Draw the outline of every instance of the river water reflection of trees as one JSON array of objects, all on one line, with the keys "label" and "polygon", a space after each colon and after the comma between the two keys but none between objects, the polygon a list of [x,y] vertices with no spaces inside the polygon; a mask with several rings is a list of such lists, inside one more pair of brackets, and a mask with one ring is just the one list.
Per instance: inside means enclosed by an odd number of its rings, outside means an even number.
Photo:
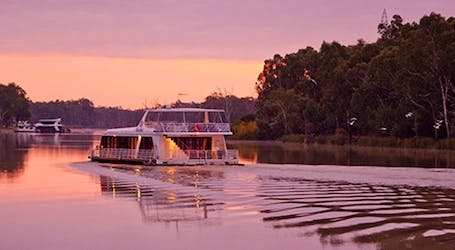
[{"label": "river water reflection of trees", "polygon": [[[355,146],[315,145],[296,144],[267,141],[228,141],[228,147],[238,149],[240,153],[241,162],[246,163],[300,164],[323,165],[374,166],[401,167],[455,168],[455,157],[451,151],[439,150],[412,149],[392,148],[361,147]],[[91,146],[100,138],[96,135],[84,134],[61,135],[57,134],[46,135],[30,134],[2,134],[0,138],[0,177],[15,178],[22,174],[24,170],[24,161],[26,161],[28,152],[31,147],[50,147],[58,150],[64,147],[81,147],[89,152]]]},{"label": "river water reflection of trees", "polygon": [[296,144],[290,143],[255,141],[228,141],[228,146],[239,150],[241,161],[245,163],[303,164],[318,165],[336,165],[359,166],[377,166],[400,167],[419,167],[442,168],[451,168],[455,167],[455,157],[451,151],[443,150],[412,149],[394,148],[364,147],[355,146],[317,145]]},{"label": "river water reflection of trees", "polygon": [[[100,137],[89,133],[54,134],[15,133],[7,133],[5,134],[0,134],[0,178],[13,179],[20,177],[24,173],[29,152],[33,148],[37,148],[42,150],[41,152],[71,152],[80,151],[87,152],[87,155],[94,141],[97,141]],[[28,164],[34,164],[32,162]]]},{"label": "river water reflection of trees", "polygon": [[18,176],[22,174],[25,161],[28,149],[33,138],[26,134],[18,134],[16,135],[0,135],[0,179],[4,177],[9,178],[13,178]]},{"label": "river water reflection of trees", "polygon": [[[210,235],[217,245],[233,247],[226,236],[240,231],[236,246],[246,246],[252,249],[278,248],[273,243],[288,249],[304,244],[309,249],[371,249],[453,249],[455,230],[454,190],[448,187],[438,187],[438,183],[450,182],[452,170],[422,170],[432,184],[425,186],[395,184],[360,182],[350,179],[346,181],[311,178],[309,169],[323,169],[323,167],[307,167],[305,171],[293,171],[300,166],[281,166],[282,163],[443,167],[454,167],[453,158],[448,151],[406,150],[395,148],[366,148],[342,146],[289,144],[276,142],[228,141],[228,147],[239,149],[242,162],[277,163],[277,165],[225,166],[176,166],[144,168],[140,166],[88,163],[87,154],[100,138],[99,134],[78,132],[69,134],[0,134],[0,196],[3,203],[1,213],[15,222],[4,222],[2,246],[29,249],[35,241],[7,242],[8,239],[24,233],[24,229],[31,232],[53,232],[39,236],[52,243],[56,237],[67,234],[63,229],[68,229],[74,237],[59,244],[70,245],[85,241],[98,242],[100,237],[109,237],[131,245],[136,241],[147,245],[146,239],[154,243],[171,242],[171,248],[184,248],[195,235]],[[94,234],[87,238],[86,227],[107,235]],[[445,173],[443,180],[434,175],[436,171]],[[402,169],[387,169],[387,176]],[[46,230],[39,230],[42,221],[46,221]],[[361,168],[368,173],[378,168]],[[323,173],[330,175],[343,167],[335,167],[335,171]],[[33,213],[23,213],[30,210],[31,203],[34,208]],[[136,236],[145,231],[147,237]],[[134,201],[133,207],[128,204],[127,200]],[[105,197],[111,197],[116,202],[108,201]],[[257,240],[252,240],[251,236],[258,236]],[[117,229],[105,231],[107,227]],[[23,228],[22,222],[29,223]],[[172,239],[165,241],[170,234]],[[87,245],[77,247],[84,249]]]}]

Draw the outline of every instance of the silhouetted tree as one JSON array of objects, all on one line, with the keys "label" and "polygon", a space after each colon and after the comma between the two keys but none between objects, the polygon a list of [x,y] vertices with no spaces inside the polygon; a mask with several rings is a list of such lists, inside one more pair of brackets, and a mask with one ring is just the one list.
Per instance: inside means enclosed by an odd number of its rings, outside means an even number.
[{"label": "silhouetted tree", "polygon": [[14,83],[9,83],[8,85],[4,85],[0,83],[0,126],[9,126],[15,122],[19,120],[25,120],[29,118],[30,114],[28,110],[29,104],[29,100],[24,89]]}]

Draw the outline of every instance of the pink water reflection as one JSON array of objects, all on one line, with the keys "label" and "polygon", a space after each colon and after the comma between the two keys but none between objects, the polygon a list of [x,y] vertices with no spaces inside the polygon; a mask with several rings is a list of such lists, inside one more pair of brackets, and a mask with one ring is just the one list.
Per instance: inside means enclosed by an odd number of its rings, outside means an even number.
[{"label": "pink water reflection", "polygon": [[[9,175],[0,176],[0,249],[211,249],[393,249],[429,247],[438,242],[443,249],[452,247],[452,242],[443,240],[453,238],[455,214],[453,206],[455,195],[450,181],[455,173],[449,170],[324,166],[265,164],[239,166],[157,167],[149,168],[92,163],[87,162],[88,152],[96,141],[95,137],[74,135],[44,136],[15,141],[15,148],[0,149],[0,155],[17,154],[6,161]],[[248,149],[242,161],[260,161],[260,153]],[[440,185],[447,188],[431,187]]]},{"label": "pink water reflection", "polygon": [[12,135],[7,145],[2,145],[4,149],[9,148],[6,153],[16,155],[3,164],[15,167],[7,174],[4,173],[0,175],[0,197],[10,201],[52,200],[71,199],[82,197],[98,195],[100,192],[95,178],[88,175],[78,174],[66,165],[70,162],[79,161],[86,161],[88,153],[88,146],[92,142],[87,142],[82,145],[78,144],[79,137],[75,135],[65,137],[61,135],[29,135],[20,134]]},{"label": "pink water reflection", "polygon": [[11,181],[7,178],[0,179],[0,197],[10,201],[15,200],[19,201],[72,199],[82,197],[99,195],[100,191],[95,178],[91,176],[81,174],[77,174],[66,166],[67,161],[79,161],[87,156],[85,151],[80,151],[58,152],[54,149],[33,148],[29,150],[23,168],[23,173],[15,178]]}]

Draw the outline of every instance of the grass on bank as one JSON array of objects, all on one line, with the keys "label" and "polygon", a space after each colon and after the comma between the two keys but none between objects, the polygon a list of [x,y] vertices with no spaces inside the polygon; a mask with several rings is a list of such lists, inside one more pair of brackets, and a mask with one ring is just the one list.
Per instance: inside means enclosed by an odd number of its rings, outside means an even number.
[{"label": "grass on bank", "polygon": [[[426,137],[408,138],[404,139],[392,136],[353,136],[351,139],[351,145],[377,147],[389,147],[412,148],[435,149],[440,149],[455,150],[455,139],[445,139],[435,140],[434,138]],[[312,144],[320,144],[343,145],[349,144],[349,135],[347,131],[343,129],[337,129],[334,135],[317,135],[291,134],[282,136],[279,140],[286,142]],[[240,121],[233,125],[232,129],[234,135],[228,139],[241,140],[257,140],[259,133],[255,120],[243,120],[245,121]]]},{"label": "grass on bank", "polygon": [[[455,139],[444,139],[436,140],[432,138],[426,137],[409,138],[403,139],[390,136],[353,136],[352,138],[351,145],[379,147],[391,147],[412,148],[435,149],[455,150]],[[312,135],[293,134],[289,135],[285,135],[280,139],[284,142],[312,144],[321,144],[344,145],[349,144],[349,136],[345,135]]]},{"label": "grass on bank", "polygon": [[11,128],[4,128],[0,127],[0,134],[12,133],[14,130]]}]

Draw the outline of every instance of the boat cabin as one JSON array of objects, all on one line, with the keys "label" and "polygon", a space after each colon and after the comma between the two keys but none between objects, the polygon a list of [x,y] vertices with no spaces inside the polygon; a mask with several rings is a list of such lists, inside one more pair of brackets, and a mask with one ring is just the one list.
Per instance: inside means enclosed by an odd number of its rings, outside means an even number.
[{"label": "boat cabin", "polygon": [[148,109],[136,127],[109,129],[101,138],[100,144],[93,151],[90,157],[95,161],[124,162],[129,162],[156,165],[189,165],[212,164],[238,164],[238,150],[227,150],[224,136],[232,134],[223,110],[211,109],[183,108]]},{"label": "boat cabin", "polygon": [[61,118],[57,118],[53,119],[41,119],[34,125],[36,132],[43,133],[63,133],[70,132],[69,128],[63,126]]}]

